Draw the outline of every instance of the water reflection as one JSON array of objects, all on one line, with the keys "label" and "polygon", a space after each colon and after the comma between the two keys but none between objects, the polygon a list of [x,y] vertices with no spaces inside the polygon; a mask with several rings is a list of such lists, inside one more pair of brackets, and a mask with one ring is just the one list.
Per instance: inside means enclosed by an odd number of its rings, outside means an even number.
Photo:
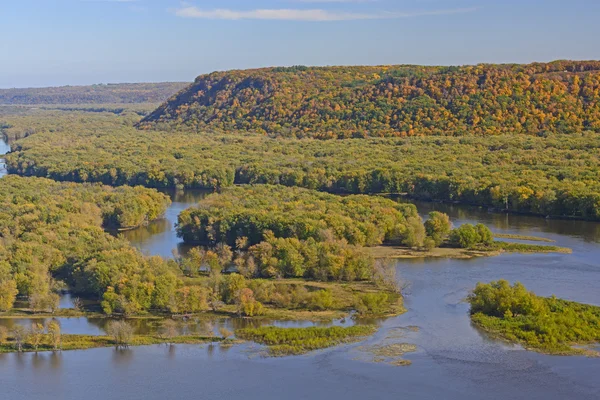
[{"label": "water reflection", "polygon": [[[273,326],[291,328],[318,326],[326,327],[331,326],[351,326],[357,323],[363,324],[368,323],[377,323],[377,320],[360,320],[356,321],[350,318],[328,321],[313,322],[309,321],[287,321],[263,319],[236,318],[218,319],[210,319],[204,317],[200,318],[192,318],[185,321],[178,320],[177,331],[179,335],[219,336],[221,328],[231,331],[244,328],[254,328],[264,326]],[[60,322],[62,334],[74,334],[100,336],[106,335],[108,323],[112,320],[108,318],[92,318],[80,317],[74,318],[59,317],[55,318],[0,318],[0,325],[12,330],[17,324],[29,329],[33,323],[40,323],[46,326],[52,320]],[[152,335],[160,333],[162,325],[162,319],[150,319],[134,318],[126,321],[133,327],[135,334],[146,335]]]},{"label": "water reflection", "polygon": [[132,230],[120,233],[144,254],[152,255],[156,255],[168,258],[172,257],[174,252],[184,255],[189,250],[189,246],[184,245],[176,235],[175,226],[179,214],[184,210],[195,205],[202,199],[212,192],[208,191],[194,190],[187,190],[185,191],[164,191],[172,198],[172,203],[166,212],[164,218],[154,221],[148,225]]},{"label": "water reflection", "polygon": [[522,233],[526,231],[533,235],[554,239],[561,235],[582,239],[587,242],[600,242],[600,223],[588,221],[554,219],[525,215],[500,213],[490,212],[481,207],[419,201],[409,201],[416,205],[420,214],[424,216],[433,211],[443,212],[449,215],[455,224],[468,223],[483,223],[487,225],[494,231],[503,231],[509,233]]},{"label": "water reflection", "polygon": [[134,356],[134,350],[131,348],[112,348],[112,364],[116,366],[126,366],[130,365],[133,360]]}]

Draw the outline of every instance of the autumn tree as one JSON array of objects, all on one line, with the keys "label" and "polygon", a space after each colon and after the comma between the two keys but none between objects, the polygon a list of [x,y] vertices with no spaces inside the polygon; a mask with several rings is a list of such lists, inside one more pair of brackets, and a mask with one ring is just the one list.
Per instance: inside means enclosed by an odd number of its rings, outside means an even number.
[{"label": "autumn tree", "polygon": [[[13,306],[17,296],[18,292],[16,281],[7,279],[0,282],[0,311],[6,311],[11,310]],[[8,274],[4,276],[8,276]]]},{"label": "autumn tree", "polygon": [[60,323],[56,320],[52,320],[47,323],[46,329],[49,336],[51,345],[55,351],[60,349],[62,340],[61,333],[61,328]]},{"label": "autumn tree", "polygon": [[23,351],[23,344],[26,342],[28,335],[27,329],[24,326],[20,325],[15,325],[11,331],[11,335],[14,340],[18,353]]},{"label": "autumn tree", "polygon": [[29,340],[35,351],[37,352],[38,348],[42,341],[45,330],[43,324],[39,323],[33,323],[31,326],[29,333]]},{"label": "autumn tree", "polygon": [[162,324],[162,326],[160,330],[160,335],[165,339],[167,344],[171,343],[172,339],[178,336],[178,326],[177,322],[171,319],[166,319]]},{"label": "autumn tree", "polygon": [[6,344],[5,343],[8,337],[8,329],[4,326],[0,326],[0,345]]}]

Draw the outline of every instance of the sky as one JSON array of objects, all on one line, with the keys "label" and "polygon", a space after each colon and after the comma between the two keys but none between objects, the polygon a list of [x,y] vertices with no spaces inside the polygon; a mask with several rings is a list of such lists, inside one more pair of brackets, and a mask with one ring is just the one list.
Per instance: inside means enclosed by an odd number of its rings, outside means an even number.
[{"label": "sky", "polygon": [[135,82],[191,81],[198,75],[218,70],[297,65],[367,65],[400,64],[457,65],[484,63],[520,63],[561,59],[600,59],[600,0],[257,0],[0,0],[0,88]]}]

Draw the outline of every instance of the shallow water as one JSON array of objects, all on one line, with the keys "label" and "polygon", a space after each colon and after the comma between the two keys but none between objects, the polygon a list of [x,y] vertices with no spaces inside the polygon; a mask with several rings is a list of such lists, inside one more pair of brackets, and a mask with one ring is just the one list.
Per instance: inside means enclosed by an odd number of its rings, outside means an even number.
[{"label": "shallow water", "polygon": [[[318,322],[306,321],[262,320],[256,320],[245,318],[229,318],[210,321],[208,325],[209,320],[199,319],[193,319],[185,321],[178,321],[178,330],[180,335],[191,334],[208,334],[209,331],[218,336],[220,328],[225,328],[233,331],[237,329],[266,326],[274,326],[288,328],[300,328],[316,326],[352,326],[355,322],[349,318]],[[81,317],[75,318],[57,317],[55,318],[0,318],[0,326],[4,326],[9,330],[13,329],[15,325],[19,325],[30,328],[33,323],[39,323],[46,325],[52,320],[60,322],[61,327],[61,333],[66,334],[93,335],[93,336],[106,335],[107,331],[107,326],[111,319],[105,318],[91,318]],[[160,331],[162,321],[155,319],[128,319],[128,323],[133,326],[135,334],[155,334]]]},{"label": "shallow water", "polygon": [[[556,245],[573,248],[573,254],[508,254],[497,257],[466,260],[406,260],[397,263],[398,276],[406,285],[406,314],[382,322],[379,332],[363,344],[350,345],[298,357],[267,359],[260,357],[260,346],[248,344],[226,348],[215,346],[152,346],[121,351],[110,349],[38,354],[0,354],[0,384],[4,397],[12,399],[80,399],[84,393],[87,400],[114,398],[147,399],[189,398],[302,399],[308,398],[363,399],[407,398],[415,399],[600,399],[600,359],[541,355],[492,339],[472,326],[464,298],[476,283],[500,279],[523,282],[527,287],[544,296],[555,295],[571,300],[600,305],[600,223],[552,220],[527,216],[492,214],[477,208],[417,202],[422,215],[434,209],[448,213],[456,225],[468,222],[483,222],[498,232],[541,236],[556,240]],[[153,231],[151,226],[124,234],[146,253],[169,256],[179,243],[172,227],[180,210],[195,203],[203,194],[188,197],[177,197],[162,226]],[[408,368],[372,362],[372,357],[361,346],[404,342],[417,345],[417,351],[403,356],[413,362]],[[64,329],[88,329],[103,332],[102,324],[90,321],[62,322]],[[234,329],[248,320],[232,320],[226,327]],[[418,326],[418,332],[397,329]],[[138,332],[156,329],[140,325]]]}]

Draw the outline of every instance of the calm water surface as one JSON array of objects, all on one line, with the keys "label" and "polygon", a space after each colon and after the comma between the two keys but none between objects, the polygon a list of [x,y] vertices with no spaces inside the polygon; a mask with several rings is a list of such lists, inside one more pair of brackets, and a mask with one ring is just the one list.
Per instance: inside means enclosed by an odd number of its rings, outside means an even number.
[{"label": "calm water surface", "polygon": [[[408,285],[405,295],[408,312],[401,316],[383,321],[378,333],[363,344],[350,345],[302,356],[271,359],[260,357],[259,346],[251,344],[224,348],[218,346],[153,346],[120,351],[109,349],[53,353],[0,355],[0,385],[3,398],[14,400],[73,399],[103,400],[107,398],[150,399],[192,398],[247,399],[397,399],[600,399],[600,359],[548,356],[535,353],[491,339],[471,325],[464,298],[477,282],[504,278],[513,282],[518,280],[540,295],[554,295],[600,306],[600,224],[587,222],[550,220],[524,216],[490,214],[479,209],[418,202],[419,210],[424,214],[434,209],[448,213],[456,225],[467,222],[481,222],[489,225],[494,231],[542,236],[555,240],[557,245],[573,248],[573,254],[508,255],[470,260],[412,260],[397,262],[398,278]],[[168,256],[180,244],[174,233],[173,224],[179,211],[194,203],[205,194],[174,195],[175,200],[164,221],[126,234],[135,245],[147,253]],[[405,356],[414,363],[407,368],[374,363],[361,346],[394,342],[416,344],[419,350]],[[65,329],[95,329],[99,333],[103,332],[102,322],[86,321],[62,322]],[[398,335],[398,329],[416,325],[420,331]]]},{"label": "calm water surface", "polygon": [[177,191],[165,192],[171,197],[172,203],[163,218],[152,222],[148,225],[129,231],[123,232],[122,235],[126,238],[136,247],[144,253],[148,255],[156,255],[169,258],[175,253],[180,254],[185,254],[187,248],[176,235],[175,226],[179,214],[184,210],[195,205],[202,199],[212,192],[207,191],[193,190],[186,191]]},{"label": "calm water surface", "polygon": [[[179,322],[178,330],[180,335],[191,334],[200,334],[204,335],[210,332],[217,335],[221,327],[231,330],[254,327],[269,326],[274,326],[288,328],[300,328],[316,326],[351,326],[355,324],[354,320],[350,318],[319,322],[305,321],[265,320],[256,320],[245,318],[225,318],[227,319],[213,320],[193,319],[183,322]],[[112,320],[105,318],[90,318],[82,317],[74,318],[59,317],[55,318],[0,318],[0,325],[10,330],[16,325],[20,325],[30,328],[33,323],[40,323],[45,325],[52,320],[60,322],[61,327],[61,333],[66,334],[93,335],[93,336],[106,335],[108,322]],[[153,319],[129,319],[128,323],[133,326],[135,334],[154,334],[160,331],[161,325],[161,320]],[[373,321],[358,321],[362,323],[373,323]]]}]

